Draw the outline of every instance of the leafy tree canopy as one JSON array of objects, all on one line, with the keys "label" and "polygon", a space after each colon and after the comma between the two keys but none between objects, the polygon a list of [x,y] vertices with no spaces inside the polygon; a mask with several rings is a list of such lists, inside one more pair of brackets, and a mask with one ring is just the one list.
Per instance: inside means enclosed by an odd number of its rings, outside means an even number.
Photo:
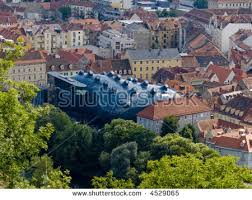
[{"label": "leafy tree canopy", "polygon": [[206,0],[195,0],[194,3],[194,7],[201,9],[205,9],[208,8],[208,1]]},{"label": "leafy tree canopy", "polygon": [[[44,108],[38,107],[34,107],[31,102],[38,90],[34,85],[24,82],[15,82],[8,79],[8,72],[14,64],[14,59],[16,59],[23,55],[23,49],[21,45],[22,41],[18,44],[10,43],[1,43],[0,50],[6,57],[0,59],[0,150],[0,181],[4,187],[10,188],[21,187],[31,187],[42,186],[42,184],[37,181],[35,185],[33,185],[34,181],[30,181],[35,177],[30,178],[24,175],[34,166],[33,159],[39,157],[42,151],[48,148],[47,143],[54,129],[52,125],[48,123],[35,129],[36,125],[36,121],[44,110]],[[51,175],[54,175],[55,179],[51,179],[50,183],[52,187],[55,180],[54,185],[56,185],[56,181],[60,182],[57,186],[61,185],[68,186],[70,178],[65,174],[57,169],[51,168]],[[58,173],[62,173],[63,179],[56,179]],[[44,184],[43,187],[47,187]]]},{"label": "leafy tree canopy", "polygon": [[159,159],[165,155],[178,155],[178,156],[190,154],[195,154],[198,158],[202,159],[206,159],[206,158],[219,156],[219,155],[215,150],[211,149],[205,145],[200,143],[195,144],[189,139],[188,139],[181,137],[177,134],[169,134],[161,138],[160,136],[155,138],[151,147],[151,152],[153,160],[154,159]]},{"label": "leafy tree canopy", "polygon": [[131,189],[135,188],[135,187],[131,180],[118,179],[114,177],[113,176],[113,172],[111,171],[109,171],[106,175],[105,177],[94,177],[92,180],[92,185],[94,188],[107,189],[113,188],[120,189]]},{"label": "leafy tree canopy", "polygon": [[104,128],[104,132],[103,135],[105,148],[109,151],[110,151],[114,148],[124,143],[133,141],[137,142],[138,146],[140,150],[148,148],[152,141],[156,136],[156,134],[155,133],[132,121],[131,120],[115,119],[110,124],[106,124]]},{"label": "leafy tree canopy", "polygon": [[111,167],[113,172],[116,176],[117,177],[125,177],[127,173],[130,168],[132,163],[136,160],[137,154],[137,143],[135,142],[129,142],[131,143],[126,143],[117,147],[116,148],[112,150],[111,157]]},{"label": "leafy tree canopy", "polygon": [[167,134],[176,133],[179,127],[178,118],[174,116],[169,116],[164,118],[162,127],[161,132],[161,136],[165,136]]},{"label": "leafy tree canopy", "polygon": [[141,181],[140,188],[192,188],[190,189],[199,188],[244,188],[248,187],[247,183],[251,184],[252,180],[252,175],[250,170],[246,168],[239,167],[236,163],[236,159],[233,157],[216,157],[210,158],[205,161],[201,160],[191,154],[190,156],[175,156],[171,157],[165,156],[158,161],[148,161],[147,171],[140,176]]}]

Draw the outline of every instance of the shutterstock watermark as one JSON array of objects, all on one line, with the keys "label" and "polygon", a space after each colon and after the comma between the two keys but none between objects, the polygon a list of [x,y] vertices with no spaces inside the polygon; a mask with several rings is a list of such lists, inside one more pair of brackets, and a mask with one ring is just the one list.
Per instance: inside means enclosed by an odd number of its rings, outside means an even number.
[{"label": "shutterstock watermark", "polygon": [[56,98],[58,106],[63,108],[76,107],[103,107],[119,108],[140,107],[145,107],[149,105],[154,104],[158,102],[163,101],[162,106],[167,106],[171,104],[179,106],[179,105],[183,106],[184,105],[197,106],[198,103],[192,98],[183,98],[176,96],[176,93],[171,94],[163,93],[152,93],[148,90],[143,90],[139,91],[136,89],[127,90],[107,89],[103,88],[92,91],[87,91],[79,90],[74,87],[71,87],[70,90],[64,90],[57,87],[56,93],[56,97],[54,93],[54,98]]}]

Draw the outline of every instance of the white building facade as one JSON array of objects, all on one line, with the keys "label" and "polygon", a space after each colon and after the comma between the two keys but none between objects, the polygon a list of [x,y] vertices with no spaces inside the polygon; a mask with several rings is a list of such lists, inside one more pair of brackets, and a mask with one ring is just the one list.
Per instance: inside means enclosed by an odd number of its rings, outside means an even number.
[{"label": "white building facade", "polygon": [[122,53],[129,49],[134,49],[135,47],[135,42],[133,39],[127,38],[129,37],[125,34],[122,34],[119,32],[115,30],[110,29],[102,32],[100,36],[98,38],[98,46],[102,48],[107,49],[105,48],[111,49],[111,55],[114,57],[118,56],[117,55]]}]

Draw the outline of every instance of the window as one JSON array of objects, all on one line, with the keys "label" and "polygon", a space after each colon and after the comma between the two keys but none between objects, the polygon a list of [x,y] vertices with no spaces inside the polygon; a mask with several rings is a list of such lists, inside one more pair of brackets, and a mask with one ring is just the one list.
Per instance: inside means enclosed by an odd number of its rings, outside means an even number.
[{"label": "window", "polygon": [[140,67],[140,71],[142,71],[142,67]]}]

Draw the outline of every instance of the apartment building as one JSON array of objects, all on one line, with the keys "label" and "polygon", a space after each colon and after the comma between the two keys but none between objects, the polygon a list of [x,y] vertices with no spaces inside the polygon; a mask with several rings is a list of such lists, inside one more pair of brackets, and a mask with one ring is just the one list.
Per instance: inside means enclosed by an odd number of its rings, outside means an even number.
[{"label": "apartment building", "polygon": [[239,158],[237,163],[242,166],[247,167],[251,169],[252,167],[252,129],[248,127],[244,127],[246,128],[233,129],[229,128],[223,129],[224,128],[214,129],[210,130],[208,134],[209,138],[206,142],[207,145],[212,148],[219,152],[223,156],[232,155],[230,156],[235,156]]},{"label": "apartment building", "polygon": [[135,41],[127,36],[126,34],[123,34],[118,31],[110,29],[103,31],[98,38],[98,46],[102,48],[106,48],[111,49],[111,53],[113,57],[115,57],[119,56],[127,50],[130,49],[134,49],[135,47]]},{"label": "apartment building", "polygon": [[252,68],[252,30],[246,30],[242,29],[230,37],[229,52],[229,56],[231,63],[232,66],[239,68],[245,71],[250,71]]},{"label": "apartment building", "polygon": [[243,29],[252,30],[252,20],[250,15],[248,14],[249,15],[243,14],[245,15],[232,15],[214,16],[210,18],[209,28],[209,32],[212,37],[213,37],[212,40],[215,45],[225,54],[227,55],[229,50],[229,37],[231,36],[241,29]]},{"label": "apartment building", "polygon": [[133,6],[133,0],[107,0],[111,2],[111,6],[114,8],[123,9],[131,9]]},{"label": "apartment building", "polygon": [[128,37],[134,40],[136,45],[135,48],[138,49],[149,49],[151,46],[151,35],[150,31],[146,28],[144,24],[140,23],[132,23],[123,28],[123,32],[128,35]]},{"label": "apartment building", "polygon": [[29,29],[28,34],[30,34],[31,42],[32,40],[32,45],[35,50],[45,50],[50,53],[55,53],[58,49],[65,48],[75,48],[82,47],[89,44],[89,40],[88,29],[83,28],[83,25],[79,24],[73,24],[69,23],[71,24],[64,24],[61,26],[57,24],[46,25],[42,25],[38,27],[36,31],[30,30]]},{"label": "apartment building", "polygon": [[67,6],[69,6],[71,10],[72,16],[76,17],[89,18],[97,17],[97,14],[94,9],[96,4],[92,2],[88,1],[73,1],[68,3]]},{"label": "apartment building", "polygon": [[128,57],[133,75],[137,78],[144,79],[151,81],[153,76],[159,69],[164,68],[181,67],[182,63],[181,62],[181,57],[178,51],[179,50],[175,48],[171,48],[169,49],[158,49],[128,50],[126,56]]},{"label": "apartment building", "polygon": [[170,116],[174,116],[178,118],[179,129],[182,129],[186,124],[190,124],[194,125],[200,120],[205,120],[211,118],[211,108],[200,100],[199,98],[195,97],[189,98],[177,98],[173,100],[164,101],[160,101],[155,104],[149,106],[144,109],[137,114],[137,123],[142,125],[146,128],[151,130],[159,134],[161,133],[164,118]]},{"label": "apartment building", "polygon": [[63,43],[62,48],[71,48],[82,47],[89,44],[89,40],[87,32],[87,30],[83,28],[83,25],[79,24],[66,24],[62,26],[62,41]]},{"label": "apartment building", "polygon": [[60,25],[56,24],[42,24],[40,25],[35,25],[32,27],[27,28],[26,31],[27,35],[30,40],[32,44],[32,47],[36,50],[45,50],[50,53],[53,53],[57,51],[57,49],[61,48],[62,44],[61,32],[61,28]]},{"label": "apartment building", "polygon": [[43,86],[47,84],[47,80],[46,61],[45,56],[43,52],[41,51],[29,51],[21,58],[15,62],[15,66],[14,67],[10,69],[9,74],[10,78],[15,81],[26,81],[34,84],[38,86]]},{"label": "apartment building", "polygon": [[252,1],[250,0],[208,0],[208,8],[211,9],[230,9],[247,8],[251,8],[252,4]]},{"label": "apartment building", "polygon": [[152,21],[147,23],[148,29],[150,30],[151,34],[151,48],[177,48],[180,50],[182,49],[185,43],[186,31],[183,25],[183,23],[179,18],[175,19],[171,18],[172,19],[160,20]]}]

